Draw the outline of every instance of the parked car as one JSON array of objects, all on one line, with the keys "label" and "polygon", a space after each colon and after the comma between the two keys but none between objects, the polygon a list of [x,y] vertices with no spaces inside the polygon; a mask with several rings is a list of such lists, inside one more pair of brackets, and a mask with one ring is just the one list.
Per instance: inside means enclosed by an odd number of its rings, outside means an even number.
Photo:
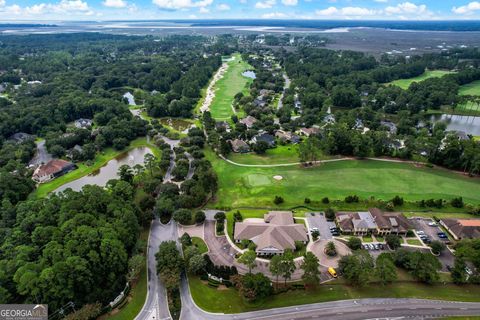
[{"label": "parked car", "polygon": [[416,233],[419,235],[424,235],[425,233],[425,232],[421,230],[417,230]]},{"label": "parked car", "polygon": [[378,244],[373,244],[375,250],[379,250],[380,248]]},{"label": "parked car", "polygon": [[320,230],[316,227],[314,227],[310,229],[310,232],[318,231]]},{"label": "parked car", "polygon": [[437,226],[437,223],[435,222],[431,222],[429,223],[428,224],[428,225],[433,227]]},{"label": "parked car", "polygon": [[330,267],[329,266],[328,271],[332,277],[336,278],[337,276],[337,274],[334,268]]}]

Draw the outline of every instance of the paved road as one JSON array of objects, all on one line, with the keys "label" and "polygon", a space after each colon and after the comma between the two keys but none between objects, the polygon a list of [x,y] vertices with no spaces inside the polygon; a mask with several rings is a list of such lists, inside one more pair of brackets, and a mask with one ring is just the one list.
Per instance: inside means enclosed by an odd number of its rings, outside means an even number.
[{"label": "paved road", "polygon": [[37,166],[48,162],[49,161],[53,159],[52,155],[48,153],[48,152],[45,145],[45,140],[41,140],[36,142],[36,148],[37,146],[36,152],[34,156],[29,163],[31,165]]},{"label": "paved road", "polygon": [[283,77],[285,82],[284,85],[283,90],[279,98],[279,99],[277,107],[279,109],[283,107],[283,101],[282,101],[284,97],[286,89],[288,89],[290,86],[291,81],[290,80],[286,73],[283,73]]},{"label": "paved road", "polygon": [[148,291],[146,301],[142,309],[135,319],[138,320],[147,320],[170,319],[171,318],[168,308],[168,304],[166,290],[163,284],[159,279],[156,272],[156,264],[155,255],[158,250],[160,243],[164,241],[177,240],[177,231],[176,224],[172,222],[166,225],[161,224],[159,220],[155,218],[151,225],[148,247],[147,261],[148,269]]},{"label": "paved road", "polygon": [[469,303],[414,299],[365,299],[337,301],[257,311],[238,314],[213,314],[205,312],[196,306],[191,297],[186,279],[184,277],[181,288],[182,308],[180,319],[212,320],[235,319],[272,319],[279,320],[294,319],[298,320],[305,319],[340,320],[381,319],[390,319],[394,318],[399,319],[414,319],[437,318],[456,315],[476,315],[480,314],[480,303]]}]

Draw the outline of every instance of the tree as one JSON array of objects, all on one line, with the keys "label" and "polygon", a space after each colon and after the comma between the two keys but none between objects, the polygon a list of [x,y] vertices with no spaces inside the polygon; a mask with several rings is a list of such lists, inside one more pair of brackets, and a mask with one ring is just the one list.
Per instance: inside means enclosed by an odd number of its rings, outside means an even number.
[{"label": "tree", "polygon": [[413,276],[420,281],[430,284],[438,280],[439,278],[438,270],[441,268],[441,264],[437,258],[429,253],[414,252],[411,257],[409,263],[409,269]]},{"label": "tree", "polygon": [[224,212],[218,211],[220,212],[218,212],[214,215],[214,219],[218,222],[223,222],[226,218],[226,216]]},{"label": "tree", "polygon": [[401,197],[397,195],[390,201],[392,202],[394,206],[402,206],[404,202],[404,199]]},{"label": "tree", "polygon": [[314,241],[316,241],[320,235],[320,234],[319,230],[315,230],[311,232],[311,235]]},{"label": "tree", "polygon": [[236,222],[240,222],[244,219],[243,218],[241,214],[240,211],[237,210],[233,215],[234,221]]},{"label": "tree", "polygon": [[180,238],[180,241],[183,247],[187,247],[192,245],[192,241],[190,236],[189,234],[185,232]]},{"label": "tree", "polygon": [[96,302],[98,303],[90,304],[86,304],[79,309],[67,315],[64,319],[67,320],[87,320],[96,319],[102,312],[102,307],[101,303]]},{"label": "tree", "polygon": [[451,271],[451,275],[452,281],[456,284],[463,284],[467,282],[467,276],[466,267],[467,267],[464,259],[462,258],[456,257],[455,260],[454,265]]},{"label": "tree", "polygon": [[207,262],[206,261],[201,254],[196,254],[189,259],[188,264],[188,271],[193,274],[198,274],[204,270],[206,266]]},{"label": "tree", "polygon": [[283,197],[279,196],[275,196],[274,200],[274,204],[279,205],[283,203],[284,201]]},{"label": "tree", "polygon": [[381,283],[385,285],[394,281],[397,279],[397,274],[395,265],[391,254],[385,253],[381,253],[378,257],[376,261],[375,270],[375,275],[377,276]]},{"label": "tree", "polygon": [[432,253],[436,255],[440,255],[446,248],[445,244],[444,243],[437,240],[438,241],[432,241],[430,244],[431,249]]},{"label": "tree", "polygon": [[254,301],[266,298],[272,294],[272,288],[270,279],[261,273],[254,274],[250,273],[242,277],[239,276],[235,278],[234,282],[236,287],[242,295],[249,301]]},{"label": "tree", "polygon": [[255,263],[256,258],[256,254],[254,251],[248,250],[242,254],[238,259],[238,262],[245,265],[248,268],[249,272],[250,274],[253,267],[254,268],[256,265],[256,261]]},{"label": "tree", "polygon": [[401,246],[400,237],[396,235],[392,234],[388,234],[385,238],[387,245],[393,250],[395,250]]},{"label": "tree", "polygon": [[331,257],[332,257],[338,254],[337,253],[335,245],[333,241],[329,241],[326,245],[325,250],[325,254],[326,254]]},{"label": "tree", "polygon": [[192,218],[192,214],[190,210],[186,209],[177,209],[173,214],[173,219],[177,222],[184,225],[187,224],[189,224]]},{"label": "tree", "polygon": [[257,141],[253,146],[253,151],[258,154],[264,154],[269,147],[269,144],[265,141],[264,141],[260,140],[262,141]]},{"label": "tree", "polygon": [[128,262],[128,269],[127,280],[130,282],[135,281],[138,277],[140,273],[140,272],[145,265],[145,260],[146,260],[144,256],[140,254],[131,257]]},{"label": "tree", "polygon": [[304,256],[304,259],[301,268],[304,272],[302,276],[302,280],[304,281],[305,285],[309,284],[314,286],[318,284],[320,280],[319,261],[317,257],[311,252],[307,252]]},{"label": "tree", "polygon": [[331,221],[335,220],[335,215],[336,213],[334,209],[329,207],[325,211],[325,216],[327,220]]},{"label": "tree", "polygon": [[195,214],[195,222],[198,224],[203,223],[205,221],[206,217],[204,212],[202,211],[197,211]]},{"label": "tree", "polygon": [[133,172],[132,168],[130,166],[123,164],[125,165],[120,166],[118,173],[118,176],[119,174],[121,180],[128,182],[130,184],[132,184],[134,175]]},{"label": "tree", "polygon": [[291,278],[291,276],[295,270],[296,269],[296,265],[295,265],[293,252],[291,250],[287,249],[281,257],[282,257],[281,263],[280,266],[280,272],[284,280],[286,286],[286,281]]},{"label": "tree", "polygon": [[161,243],[159,247],[159,251],[155,254],[157,265],[157,272],[160,278],[164,281],[166,288],[170,290],[179,286],[180,282],[180,276],[185,264],[176,245],[175,241],[166,241]]},{"label": "tree", "polygon": [[360,239],[361,238],[355,237],[350,237],[348,240],[347,246],[352,250],[358,250],[362,248],[362,243]]},{"label": "tree", "polygon": [[339,269],[349,284],[356,286],[362,286],[366,284],[370,281],[370,278],[374,271],[374,264],[373,259],[367,251],[361,250],[353,253],[353,254],[344,256],[340,259],[339,264]]},{"label": "tree", "polygon": [[269,269],[272,275],[276,276],[276,283],[278,289],[278,279],[281,274],[281,269],[282,257],[279,255],[275,255],[275,257],[274,255],[270,261],[269,268]]},{"label": "tree", "polygon": [[458,198],[453,198],[451,201],[451,205],[456,208],[460,208],[464,207],[464,205],[463,198],[461,197],[456,197]]},{"label": "tree", "polygon": [[145,167],[149,170],[151,177],[153,174],[153,169],[155,165],[156,159],[156,157],[152,154],[149,153],[144,156],[144,163]]}]

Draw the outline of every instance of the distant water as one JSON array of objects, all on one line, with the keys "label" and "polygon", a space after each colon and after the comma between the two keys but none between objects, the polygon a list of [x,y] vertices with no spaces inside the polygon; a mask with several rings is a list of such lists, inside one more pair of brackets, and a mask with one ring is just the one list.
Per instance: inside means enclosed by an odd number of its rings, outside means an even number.
[{"label": "distant water", "polygon": [[245,71],[241,74],[245,77],[253,79],[256,79],[256,75],[254,71],[248,70],[246,71]]},{"label": "distant water", "polygon": [[442,115],[432,115],[429,121],[436,122],[441,121],[447,123],[447,131],[463,131],[471,135],[476,136],[480,136],[480,117],[467,116],[455,115],[448,115],[444,114]]}]

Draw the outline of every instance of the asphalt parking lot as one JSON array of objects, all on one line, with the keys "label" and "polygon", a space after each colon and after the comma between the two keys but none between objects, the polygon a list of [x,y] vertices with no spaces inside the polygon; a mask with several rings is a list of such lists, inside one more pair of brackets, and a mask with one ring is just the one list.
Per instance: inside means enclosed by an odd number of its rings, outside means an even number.
[{"label": "asphalt parking lot", "polygon": [[[320,237],[319,238],[323,240],[329,240],[333,238],[333,237],[330,230],[330,226],[332,226],[332,223],[327,221],[325,217],[322,213],[317,212],[314,212],[310,213],[306,213],[305,215],[310,229],[317,228],[319,228],[318,229],[320,233]],[[333,226],[335,225],[333,222]]]},{"label": "asphalt parking lot", "polygon": [[429,223],[433,223],[436,222],[432,219],[424,218],[414,218],[410,220],[415,229],[416,234],[419,236],[423,234],[425,234],[430,240],[431,241],[440,241],[445,243],[448,242],[448,237],[447,239],[443,239],[439,237],[438,233],[443,232],[443,231],[438,225],[438,224],[434,226],[430,226]]}]

